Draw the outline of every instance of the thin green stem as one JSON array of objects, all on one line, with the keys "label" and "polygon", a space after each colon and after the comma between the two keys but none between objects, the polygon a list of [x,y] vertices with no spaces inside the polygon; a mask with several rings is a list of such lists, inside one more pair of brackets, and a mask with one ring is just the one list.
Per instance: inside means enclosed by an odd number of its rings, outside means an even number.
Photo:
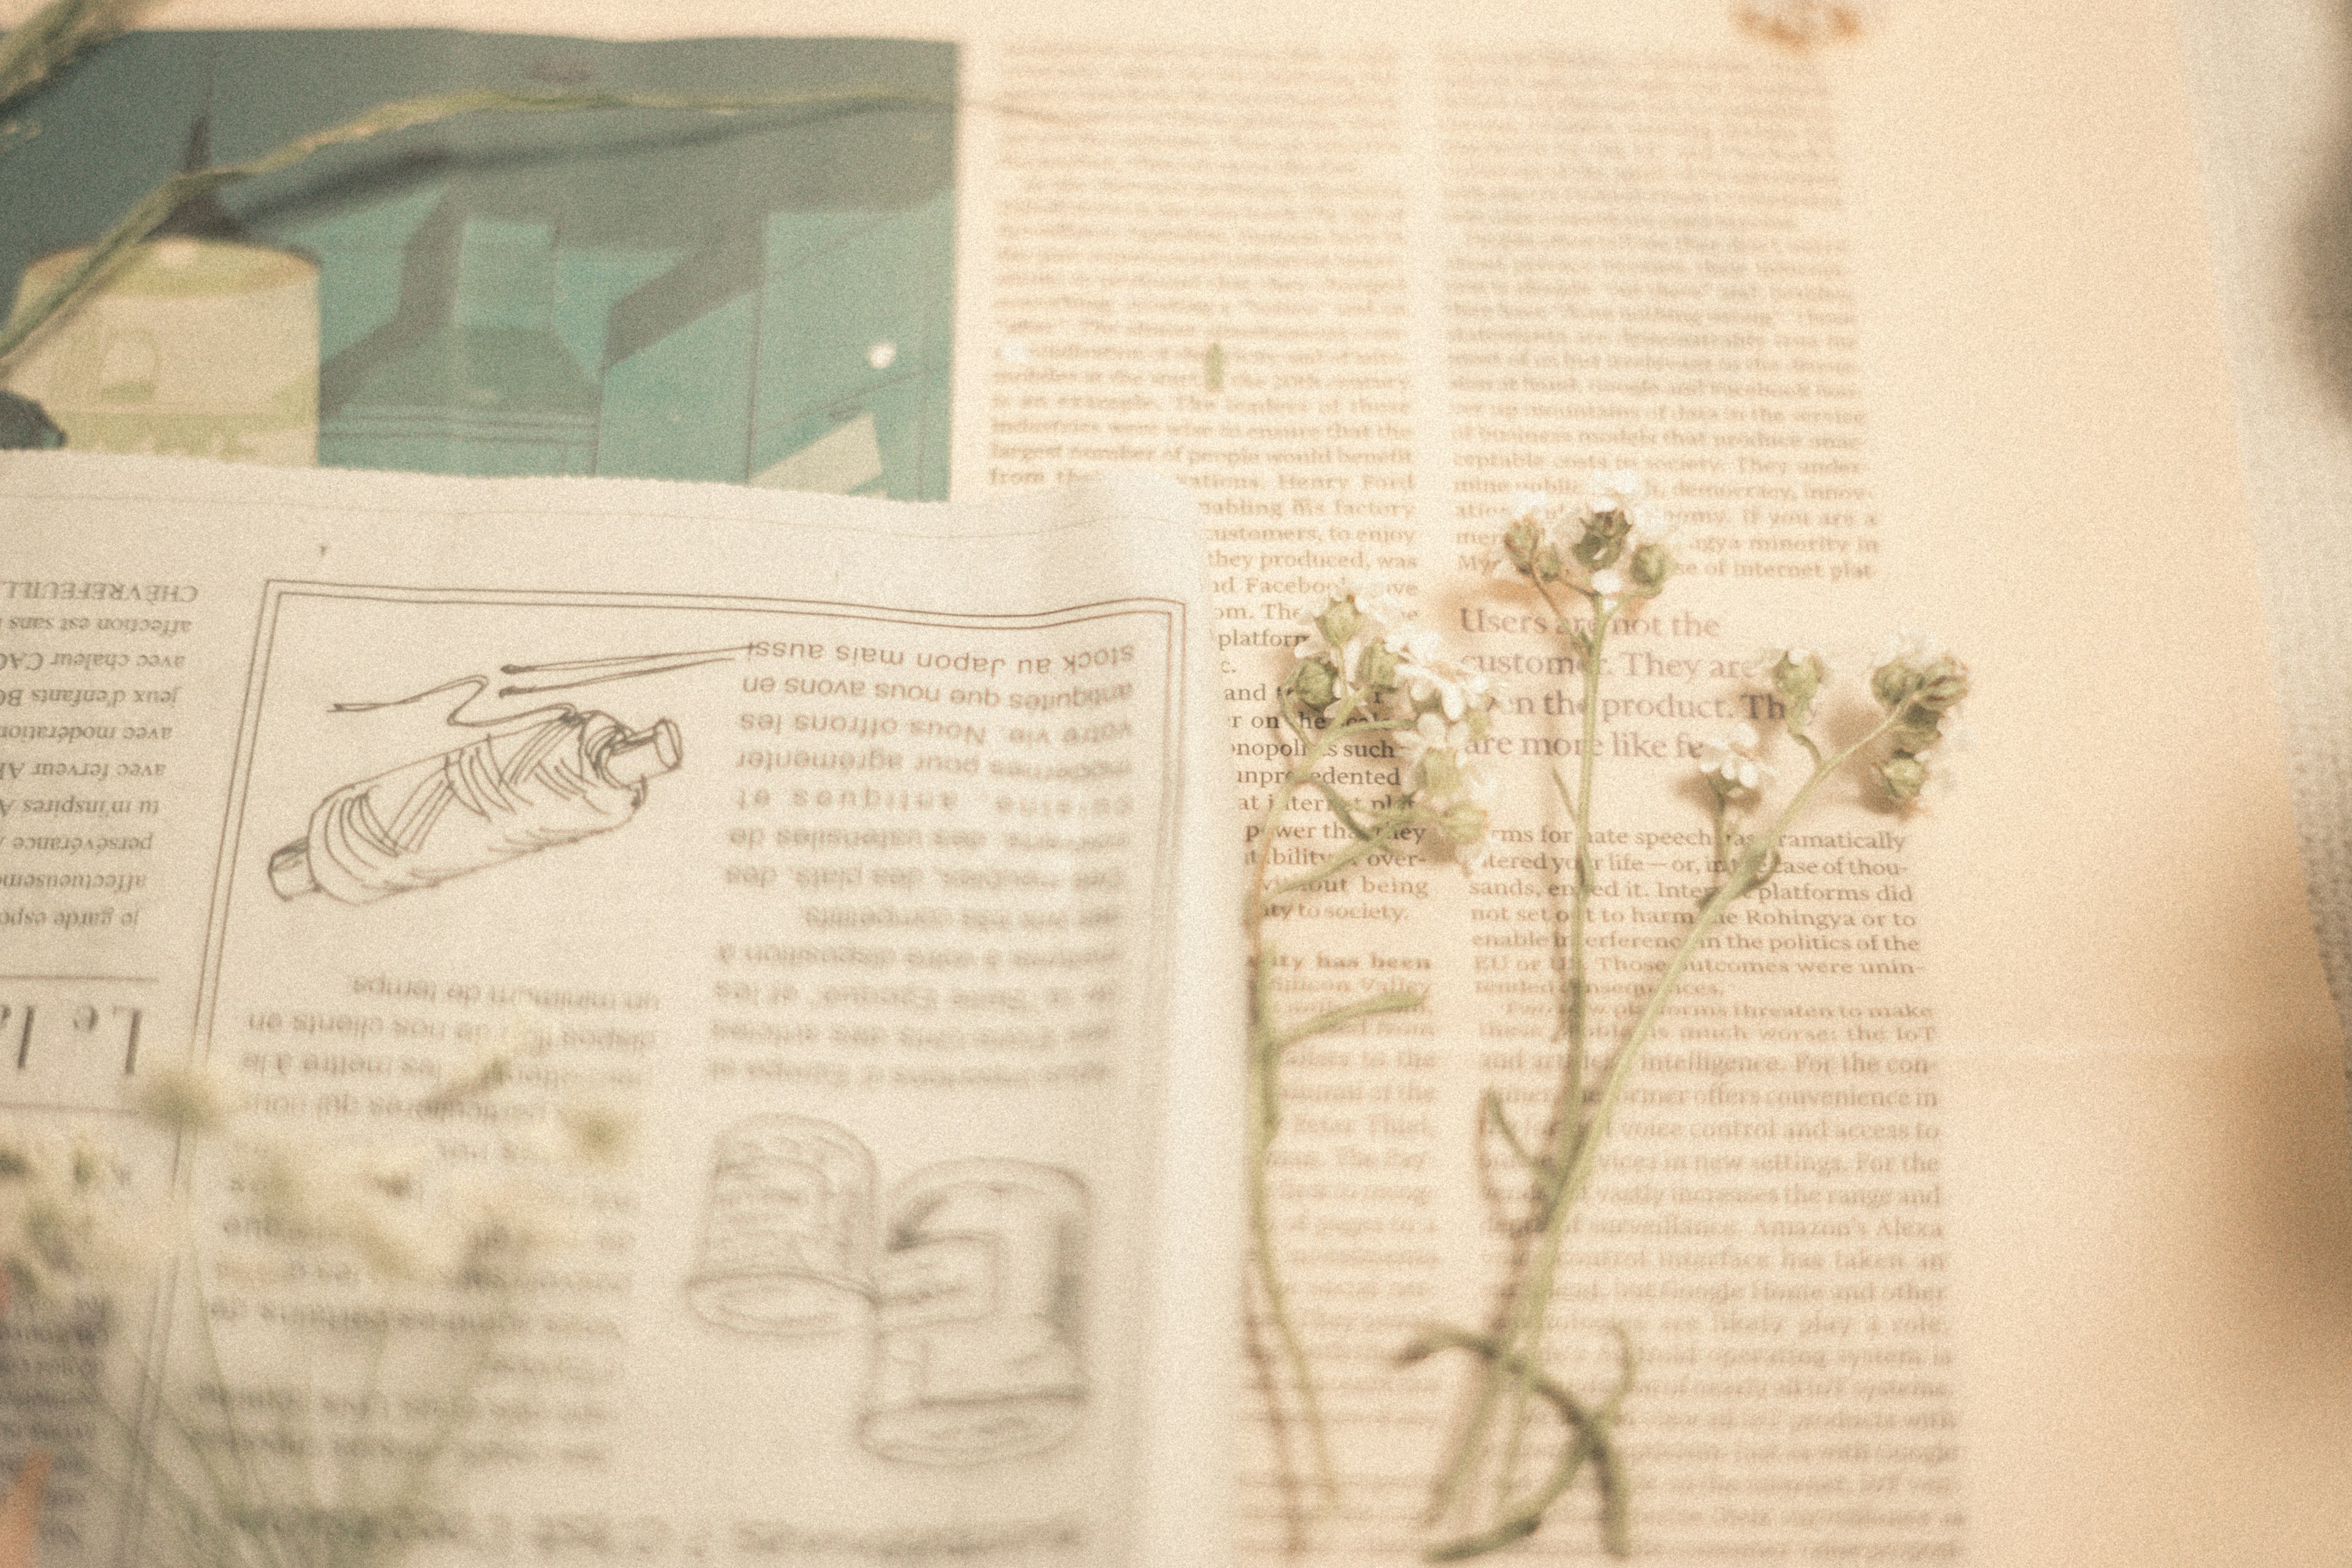
[{"label": "thin green stem", "polygon": [[1359,839],[1370,838],[1374,830],[1364,826],[1356,815],[1351,802],[1328,782],[1318,777],[1307,781],[1321,794],[1336,817]]},{"label": "thin green stem", "polygon": [[[1279,1062],[1282,1047],[1269,1029],[1262,1028],[1254,1045],[1251,1080],[1249,1218],[1258,1285],[1291,1379],[1312,1454],[1315,1479],[1327,1509],[1337,1501],[1337,1474],[1311,1363],[1291,1312],[1276,1249],[1272,1219],[1269,1176],[1271,1150],[1279,1130]],[[1269,1386],[1269,1397],[1277,1396],[1278,1389]]]},{"label": "thin green stem", "polygon": [[332,127],[289,141],[257,159],[173,174],[148,192],[95,243],[64,278],[19,310],[0,330],[0,363],[21,348],[50,321],[73,309],[131,259],[131,252],[186,203],[202,195],[291,167],[324,150],[475,113],[555,113],[628,109],[677,110],[726,115],[765,110],[830,108],[950,107],[947,100],[880,89],[845,89],[780,95],[712,95],[590,92],[517,94],[489,89],[473,89],[390,101]]},{"label": "thin green stem", "polygon": [[[1547,1162],[1551,1173],[1566,1169],[1584,1142],[1582,1110],[1589,1035],[1588,918],[1596,873],[1591,851],[1591,813],[1595,792],[1601,686],[1607,637],[1614,616],[1595,605],[1591,632],[1585,637],[1579,788],[1574,800],[1573,848],[1575,861],[1569,936],[1569,972],[1562,1006],[1566,1029],[1561,1075],[1548,1135],[1551,1144]],[[1505,1450],[1496,1476],[1497,1507],[1507,1504],[1529,1418],[1530,1387],[1522,1380],[1515,1388],[1505,1430]],[[1539,1309],[1530,1317],[1507,1325],[1506,1344],[1521,1345],[1526,1364],[1540,1365],[1547,1321]],[[1555,1197],[1548,1186],[1539,1187],[1539,1204],[1548,1208]],[[1559,608],[1547,588],[1543,595],[1558,617]],[[1544,1298],[1548,1300],[1550,1262],[1546,1260]]]},{"label": "thin green stem", "polygon": [[[178,1412],[158,1398],[153,1418],[169,1426],[184,1446],[189,1448],[212,1494],[211,1508],[184,1483],[151,1444],[142,1426],[117,1409],[101,1386],[91,1393],[91,1403],[108,1424],[114,1427],[126,1455],[124,1479],[126,1489],[143,1486],[161,1489],[166,1504],[176,1508],[165,1516],[193,1547],[199,1542],[197,1526],[209,1522],[226,1537],[231,1534],[220,1521],[228,1518],[234,1508],[234,1493],[212,1465],[203,1436],[190,1429]],[[215,1553],[226,1560],[230,1554],[226,1552]]]},{"label": "thin green stem", "polygon": [[[186,1265],[194,1290],[194,1309],[199,1324],[202,1345],[215,1384],[222,1390],[224,1425],[231,1458],[249,1495],[260,1495],[265,1489],[255,1469],[257,1458],[249,1440],[238,1431],[234,1401],[229,1395],[226,1366],[206,1300],[201,1258],[196,1253],[193,1228],[187,1239]],[[291,1568],[273,1543],[262,1544],[275,1568]],[[159,1406],[165,1404],[159,1394]]]},{"label": "thin green stem", "polygon": [[0,37],[0,110],[34,89],[87,49],[121,31],[148,0],[53,0]]},{"label": "thin green stem", "polygon": [[[1567,614],[1545,582],[1528,574],[1553,615],[1554,624],[1583,650],[1583,694],[1579,788],[1572,793],[1555,767],[1552,779],[1571,813],[1573,868],[1570,913],[1570,957],[1556,1037],[1563,1041],[1562,1077],[1545,1139],[1563,1152],[1571,1137],[1581,1101],[1585,1033],[1584,925],[1591,884],[1589,840],[1599,710],[1598,692],[1608,621],[1596,607],[1590,634],[1574,633]],[[1490,1360],[1482,1369],[1465,1421],[1434,1485],[1425,1517],[1433,1523],[1450,1514],[1484,1456],[1490,1415],[1500,1387],[1500,1364]],[[1521,1384],[1507,1430],[1510,1433],[1505,1460],[1498,1471],[1498,1498],[1507,1492],[1517,1458],[1517,1434],[1525,1426],[1527,1390]],[[1504,1330],[1505,1343],[1515,1343],[1524,1331],[1516,1294]],[[1539,1213],[1549,1179],[1538,1173],[1538,1204]],[[1556,1170],[1561,1156],[1555,1152],[1549,1163]]]},{"label": "thin green stem", "polygon": [[[1267,905],[1314,885],[1385,847],[1410,825],[1410,818],[1380,821],[1368,832],[1315,773],[1345,738],[1400,729],[1393,721],[1355,719],[1363,698],[1360,692],[1342,700],[1316,735],[1292,709],[1286,691],[1276,705],[1283,723],[1299,737],[1304,751],[1269,800],[1255,835],[1258,849],[1244,906],[1251,978],[1250,1134],[1247,1188],[1253,1268],[1308,1438],[1317,1488],[1326,1509],[1337,1505],[1338,1478],[1313,1368],[1289,1308],[1273,1225],[1270,1188],[1271,1152],[1280,1126],[1280,1057],[1289,1044],[1364,1016],[1421,1005],[1418,994],[1392,992],[1327,1011],[1292,1029],[1281,1029],[1275,1021],[1275,950],[1264,941]],[[1318,788],[1356,837],[1354,844],[1307,870],[1268,887],[1273,851],[1290,805],[1301,787]],[[1278,1403],[1282,1395],[1278,1381],[1269,1376],[1267,1398]]]},{"label": "thin green stem", "polygon": [[[1571,1144],[1563,1144],[1554,1180],[1538,1188],[1541,1231],[1536,1252],[1515,1288],[1504,1333],[1495,1342],[1519,1367],[1534,1369],[1567,1222],[1590,1179],[1622,1094],[1685,970],[1733,903],[1759,884],[1777,864],[1779,841],[1825,781],[1895,726],[1896,716],[1891,712],[1852,744],[1823,759],[1765,831],[1748,839],[1724,880],[1706,900],[1654,986],[1623,1044],[1614,1054]],[[1503,1355],[1492,1357],[1460,1452],[1471,1452],[1496,1397],[1497,1375],[1510,1372]],[[1491,1550],[1532,1531],[1533,1522],[1507,1521],[1520,1534],[1489,1540],[1475,1550]],[[1533,1386],[1527,1378],[1514,1377],[1522,1396]],[[1459,1549],[1495,1533],[1450,1543]],[[1459,1475],[1448,1474],[1447,1480],[1458,1488]]]},{"label": "thin green stem", "polygon": [[1497,1550],[1534,1533],[1552,1504],[1566,1492],[1589,1459],[1601,1477],[1603,1543],[1612,1556],[1628,1555],[1622,1480],[1611,1432],[1622,1404],[1636,1379],[1637,1361],[1631,1340],[1621,1325],[1616,1331],[1620,1345],[1620,1377],[1616,1387],[1601,1405],[1588,1412],[1570,1392],[1519,1352],[1495,1339],[1440,1326],[1427,1328],[1399,1359],[1409,1364],[1440,1349],[1467,1349],[1553,1405],[1571,1435],[1556,1461],[1551,1475],[1525,1499],[1498,1510],[1504,1517],[1488,1528],[1429,1549],[1423,1558],[1431,1562],[1461,1561]]},{"label": "thin green stem", "polygon": [[368,1371],[362,1390],[353,1442],[341,1467],[340,1489],[346,1498],[356,1498],[362,1490],[360,1466],[371,1424],[373,1420],[391,1340],[390,1313],[382,1320],[371,1324]]},{"label": "thin green stem", "polygon": [[1560,1197],[1548,1221],[1549,1232],[1556,1237],[1589,1173],[1626,1082],[1687,964],[1731,904],[1759,882],[1776,856],[1780,839],[1823,783],[1862,750],[1895,726],[1892,713],[1862,737],[1819,765],[1764,833],[1748,839],[1725,883],[1710,897],[1671,959],[1622,1047],[1611,1061],[1591,1116],[1591,1132],[1563,1175]]},{"label": "thin green stem", "polygon": [[[91,1401],[120,1439],[126,1453],[121,1482],[127,1495],[139,1495],[144,1507],[153,1507],[191,1548],[191,1557],[171,1561],[194,1561],[197,1563],[235,1563],[246,1557],[236,1546],[237,1532],[224,1523],[236,1505],[217,1477],[206,1476],[212,1489],[212,1505],[180,1479],[150,1446],[145,1433],[100,1392]],[[163,1417],[193,1449],[196,1445],[173,1412]],[[135,1488],[155,1488],[163,1497],[159,1505],[145,1501],[153,1496]]]},{"label": "thin green stem", "polygon": [[1275,1036],[1271,1044],[1278,1050],[1314,1036],[1331,1032],[1358,1019],[1387,1013],[1416,1009],[1425,1004],[1425,993],[1409,991],[1391,991],[1324,1011],[1306,1022]]},{"label": "thin green stem", "polygon": [[1370,836],[1361,837],[1344,850],[1337,851],[1309,869],[1279,883],[1265,895],[1269,901],[1319,883],[1388,847],[1413,824],[1411,818],[1398,818],[1381,824]]},{"label": "thin green stem", "polygon": [[1496,1090],[1489,1087],[1481,1099],[1481,1112],[1486,1123],[1496,1128],[1509,1149],[1534,1179],[1540,1182],[1546,1179],[1547,1169],[1541,1158],[1530,1150],[1521,1139],[1508,1119],[1507,1112]]}]

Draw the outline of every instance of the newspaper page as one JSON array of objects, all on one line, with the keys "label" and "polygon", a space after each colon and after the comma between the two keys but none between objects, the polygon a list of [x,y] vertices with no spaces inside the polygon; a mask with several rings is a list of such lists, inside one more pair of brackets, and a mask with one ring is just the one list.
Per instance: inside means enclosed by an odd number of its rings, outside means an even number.
[{"label": "newspaper page", "polygon": [[[1684,570],[1612,643],[1598,740],[1590,1001],[1596,1039],[1622,1038],[1714,882],[1703,748],[1784,716],[1750,664],[1761,648],[1813,649],[1851,681],[1899,628],[1939,630],[1977,669],[1982,740],[1952,798],[1890,814],[1849,784],[1790,831],[1779,873],[1704,942],[1644,1056],[1560,1258],[1545,1346],[1550,1368],[1596,1405],[1619,1381],[1622,1333],[1640,1358],[1620,1419],[1633,1552],[1659,1562],[2174,1562],[2189,1540],[2320,1557],[2343,1551],[2340,1345],[2344,1322],[2308,1281],[2343,1277],[2346,1204],[2340,1056],[2300,899],[2165,11],[2118,4],[2059,20],[2020,8],[1666,6],[1500,26],[1332,25],[1314,37],[1016,28],[967,63],[969,91],[1033,113],[975,118],[992,171],[990,333],[958,481],[1017,490],[1114,462],[1156,461],[1202,495],[1245,814],[1263,806],[1305,749],[1273,717],[1308,614],[1358,584],[1403,595],[1506,690],[1490,758],[1507,781],[1485,864],[1375,863],[1278,912],[1288,1016],[1412,981],[1428,1000],[1292,1053],[1273,1183],[1281,1262],[1338,1461],[1330,1507],[1258,1293],[1238,1542],[1244,1561],[1393,1561],[1460,1534],[1432,1505],[1475,1368],[1397,1359],[1427,1323],[1493,1324],[1521,1217],[1486,1095],[1533,1141],[1560,1081],[1566,904],[1581,697],[1578,657],[1543,602],[1486,575],[1525,491],[1577,500],[1591,469],[1634,468],[1677,524]],[[1519,1552],[1551,1561],[1599,1553],[1608,1498],[1587,1475]],[[2213,1477],[2151,1489],[2145,1475],[2192,1468],[2174,1431],[2174,1377],[2231,1433]],[[1290,840],[1251,848],[1286,868],[1319,859],[1340,829],[1309,800]],[[1408,760],[1371,744],[1340,759],[1359,799],[1400,787]],[[2162,785],[2115,787],[2106,760],[2154,752],[2191,760]],[[2094,62],[2109,91],[2077,108],[2062,84]],[[1788,788],[1808,760],[1786,741],[1762,759]]]},{"label": "newspaper page", "polygon": [[[390,298],[412,343],[457,323],[497,244],[520,247],[572,353],[623,420],[666,419],[697,345],[748,341],[722,367],[725,478],[911,496],[938,442],[957,498],[1045,489],[1111,466],[1146,465],[1200,497],[1244,832],[1297,757],[1272,716],[1306,613],[1359,583],[1400,595],[1506,692],[1487,760],[1504,774],[1490,858],[1469,876],[1437,856],[1368,865],[1278,920],[1289,1016],[1409,984],[1427,1001],[1299,1047],[1287,1061],[1274,1197],[1278,1246],[1339,1463],[1338,1506],[1315,1493],[1307,1435],[1274,1420],[1285,1383],[1239,1334],[1236,1541],[1244,1561],[1395,1562],[1444,1539],[1423,1517],[1472,1367],[1395,1356],[1429,1322],[1485,1323],[1514,1245],[1486,1099],[1535,1132],[1559,1079],[1561,902],[1574,852],[1552,772],[1580,763],[1580,672],[1545,605],[1487,574],[1520,492],[1577,499],[1593,469],[1634,468],[1677,526],[1684,569],[1613,643],[1598,743],[1591,963],[1596,1039],[1623,1030],[1706,889],[1712,840],[1695,767],[1705,742],[1780,717],[1746,668],[1763,647],[1813,649],[1851,683],[1896,629],[1935,631],[1975,669],[1978,747],[1928,812],[1889,816],[1854,785],[1826,792],[1785,843],[1781,869],[1698,953],[1643,1059],[1561,1260],[1546,1357],[1582,1398],[1608,1394],[1624,1331],[1640,1365],[1618,1417],[1632,1550],[1656,1562],[2169,1563],[2198,1554],[2325,1561],[2345,1554],[2347,1237],[2340,1052],[2311,948],[2288,822],[2168,10],[2143,0],[2051,8],[1672,0],[1615,7],[980,5],[708,1],[656,16],[629,5],[184,0],[156,20],[258,48],[275,28],[475,26],[542,45],[496,57],[512,73],[630,70],[624,49],[790,37],[919,43],[918,90],[953,79],[951,226],[921,227],[942,175],[902,147],[862,198],[758,231],[761,256],[590,232],[570,258],[557,206],[514,214],[520,194],[431,186],[452,209],[438,230],[376,188],[408,274],[453,279],[409,306],[378,246],[258,203],[243,219],[287,249],[334,243],[320,382],[368,370]],[[1517,1554],[1577,1558],[1602,1550],[1590,1473]],[[946,435],[890,390],[898,366],[943,378]],[[1292,840],[1237,852],[1292,866],[1338,827],[1307,801]],[[1368,747],[1342,759],[1353,790],[1394,788],[1400,759]],[[943,234],[953,279],[919,337],[908,279],[935,277]],[[614,54],[543,46],[553,28],[611,41]],[[856,239],[881,221],[908,226],[884,253]]]},{"label": "newspaper page", "polygon": [[[5,1329],[9,1452],[52,1451],[42,1563],[319,1560],[396,1540],[424,1561],[1202,1562],[1215,1534],[1169,1532],[1164,1513],[1222,1516],[1223,1385],[1192,1371],[1229,1344],[1237,1107],[1219,1046],[1237,1022],[1229,888],[1234,855],[1189,497],[1161,481],[1108,482],[1010,504],[947,509],[699,487],[493,482],[17,454],[0,466],[0,738],[1,931],[12,1124],[74,1122],[135,1175],[130,1200],[164,1234],[96,1321],[80,1279],[18,1279]],[[155,1125],[133,1113],[191,1065],[215,1079],[227,1126]],[[93,1334],[140,1363],[98,1395],[81,1381]]]}]

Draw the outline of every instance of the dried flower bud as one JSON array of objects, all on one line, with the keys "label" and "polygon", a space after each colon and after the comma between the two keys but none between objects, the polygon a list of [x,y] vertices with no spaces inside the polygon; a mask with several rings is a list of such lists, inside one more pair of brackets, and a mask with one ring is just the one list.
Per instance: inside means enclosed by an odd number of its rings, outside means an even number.
[{"label": "dried flower bud", "polygon": [[1891,711],[1917,696],[1937,712],[1948,710],[1965,698],[1969,685],[1966,667],[1944,652],[1932,638],[1906,632],[1891,638],[1871,674],[1872,692],[1882,706]]},{"label": "dried flower bud", "polygon": [[1904,659],[1897,658],[1880,664],[1872,671],[1871,685],[1873,695],[1883,707],[1891,710],[1906,701],[1919,687],[1920,673],[1916,667]]},{"label": "dried flower bud", "polygon": [[226,1094],[219,1082],[201,1068],[165,1066],[144,1076],[134,1091],[136,1110],[159,1127],[172,1132],[200,1136],[218,1131],[227,1120]]},{"label": "dried flower bud", "polygon": [[1895,725],[1889,732],[1893,747],[1898,752],[1922,753],[1933,748],[1941,738],[1942,715],[1927,707],[1916,697],[1901,712]]},{"label": "dried flower bud", "polygon": [[635,1116],[625,1108],[595,1099],[569,1100],[557,1110],[571,1157],[583,1163],[618,1169],[626,1166],[634,1151],[637,1130]]},{"label": "dried flower bud", "polygon": [[1802,732],[1809,721],[1811,705],[1827,676],[1827,667],[1818,655],[1801,647],[1769,650],[1759,661],[1761,671],[1776,695],[1787,707],[1787,725],[1792,732]]},{"label": "dried flower bud", "polygon": [[1659,593],[1678,564],[1669,548],[1662,543],[1651,542],[1641,545],[1633,552],[1626,574],[1635,595],[1645,598],[1654,596]]},{"label": "dried flower bud", "polygon": [[1504,534],[1504,549],[1508,561],[1520,571],[1532,574],[1536,572],[1538,554],[1549,547],[1545,530],[1533,516],[1523,516],[1510,525]]},{"label": "dried flower bud", "polygon": [[1465,800],[1451,805],[1439,817],[1438,826],[1454,846],[1466,847],[1476,844],[1484,838],[1488,829],[1489,816],[1485,807],[1474,801]]},{"label": "dried flower bud", "polygon": [[1938,655],[1920,670],[1918,686],[1912,700],[1918,704],[1938,713],[1948,710],[1964,700],[1969,690],[1969,678],[1966,666],[1948,655]]},{"label": "dried flower bud", "polygon": [[1381,692],[1393,689],[1398,683],[1399,656],[1382,643],[1365,647],[1357,664],[1356,679],[1360,686],[1372,692]]},{"label": "dried flower bud", "polygon": [[1337,673],[1332,665],[1320,658],[1301,661],[1294,671],[1291,681],[1291,691],[1302,706],[1319,712],[1334,701]]},{"label": "dried flower bud", "polygon": [[1877,772],[1883,786],[1891,799],[1898,803],[1906,804],[1916,800],[1928,781],[1928,768],[1924,759],[1908,752],[1897,752],[1878,765]]},{"label": "dried flower bud", "polygon": [[1333,599],[1316,619],[1316,627],[1332,648],[1343,647],[1361,630],[1363,616],[1350,595]]},{"label": "dried flower bud", "polygon": [[1591,513],[1585,519],[1581,533],[1570,551],[1575,559],[1590,572],[1612,567],[1622,553],[1631,530],[1631,521],[1622,510]]}]

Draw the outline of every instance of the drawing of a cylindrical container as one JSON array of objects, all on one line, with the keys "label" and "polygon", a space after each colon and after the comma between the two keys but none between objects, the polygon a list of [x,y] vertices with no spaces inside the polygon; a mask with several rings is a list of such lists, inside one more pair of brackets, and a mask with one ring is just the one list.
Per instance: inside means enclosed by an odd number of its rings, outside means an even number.
[{"label": "drawing of a cylindrical container", "polygon": [[274,852],[268,869],[272,887],[285,900],[318,889],[342,902],[361,903],[446,880],[533,852],[612,829],[630,820],[646,798],[647,779],[677,769],[683,757],[678,730],[667,718],[638,731],[599,711],[572,711],[522,727],[484,735],[464,746],[337,789],[318,803],[305,835]]},{"label": "drawing of a cylindrical container", "polygon": [[929,1167],[893,1189],[887,1238],[878,1264],[875,1356],[860,1440],[886,1458],[930,1465],[969,1464],[1040,1452],[1062,1443],[1079,1424],[1087,1396],[1082,1307],[1088,1226],[1087,1192],[1076,1176],[1053,1167],[1007,1160],[970,1160]]},{"label": "drawing of a cylindrical container", "polygon": [[707,1213],[697,1265],[686,1286],[688,1301],[701,1317],[716,1325],[754,1333],[803,1335],[864,1327],[871,1312],[876,1178],[873,1156],[851,1132],[825,1121],[784,1113],[752,1118],[731,1126],[717,1142]]}]

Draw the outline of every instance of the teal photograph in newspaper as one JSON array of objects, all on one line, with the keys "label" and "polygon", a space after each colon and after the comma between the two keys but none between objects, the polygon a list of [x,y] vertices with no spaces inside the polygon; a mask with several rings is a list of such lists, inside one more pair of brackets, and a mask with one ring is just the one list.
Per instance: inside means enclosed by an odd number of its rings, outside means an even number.
[{"label": "teal photograph in newspaper", "polygon": [[935,500],[947,497],[953,279],[956,52],[950,43],[857,39],[713,39],[644,43],[415,30],[141,32],[110,42],[17,111],[0,161],[0,300],[23,310],[150,188],[180,170],[248,160],[391,100],[459,90],[793,100],[739,113],[641,108],[467,115],[343,146],[184,206],[100,293],[9,361],[0,384],[31,404],[20,424],[66,448],[476,475],[620,474]]}]

